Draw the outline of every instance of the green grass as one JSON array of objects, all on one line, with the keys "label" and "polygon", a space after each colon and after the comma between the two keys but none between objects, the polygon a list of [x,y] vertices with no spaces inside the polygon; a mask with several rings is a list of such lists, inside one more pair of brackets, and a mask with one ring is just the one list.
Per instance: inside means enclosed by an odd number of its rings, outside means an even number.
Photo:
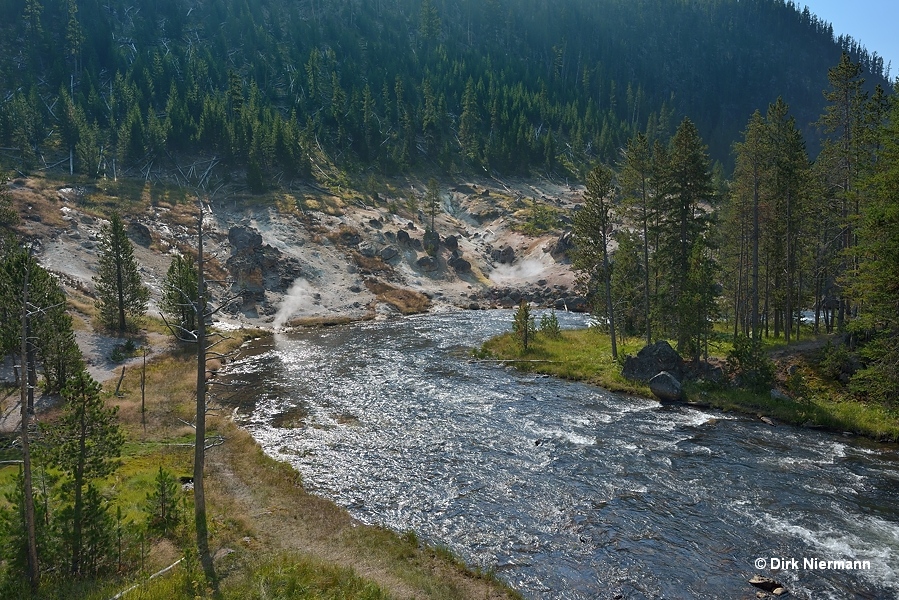
[{"label": "green grass", "polygon": [[[809,364],[804,357],[797,357],[806,390],[797,400],[780,400],[771,398],[770,394],[734,388],[726,385],[685,384],[685,392],[689,402],[724,410],[769,417],[786,423],[840,432],[851,432],[878,440],[899,441],[899,405],[888,406],[860,401],[851,397],[846,390],[823,375],[813,361]],[[521,370],[552,375],[571,380],[588,382],[612,391],[653,397],[647,385],[625,379],[621,374],[621,364],[611,359],[611,344],[607,335],[595,329],[565,330],[561,339],[553,340],[538,336],[526,353],[509,333],[487,340],[476,357],[503,360]],[[710,355],[724,360],[732,347],[729,334],[719,330],[713,335],[709,345]],[[618,344],[619,357],[636,354],[643,345],[643,340],[632,338]],[[770,351],[789,347],[783,338],[765,338],[762,347]],[[812,339],[811,332],[803,331],[802,341]],[[782,388],[786,382],[778,382]]]},{"label": "green grass", "polygon": [[[589,382],[612,391],[646,396],[650,394],[648,386],[625,379],[621,374],[621,365],[612,359],[610,338],[595,328],[576,330],[564,330],[560,339],[550,339],[539,334],[525,353],[510,332],[487,341],[482,347],[485,356],[510,361],[517,369],[556,376],[566,379]],[[618,345],[619,357],[638,352],[642,345],[640,340],[632,338]],[[547,361],[543,362],[528,362],[524,361]]]}]

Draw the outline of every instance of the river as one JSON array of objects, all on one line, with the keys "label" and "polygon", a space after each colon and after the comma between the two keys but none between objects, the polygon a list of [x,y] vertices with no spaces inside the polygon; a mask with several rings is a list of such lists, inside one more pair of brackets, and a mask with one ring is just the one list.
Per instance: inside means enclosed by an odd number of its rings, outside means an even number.
[{"label": "river", "polygon": [[[361,521],[411,531],[430,543],[444,545],[473,565],[492,570],[528,598],[579,599],[620,596],[624,598],[753,598],[755,590],[746,581],[756,573],[776,578],[798,598],[899,598],[899,447],[847,436],[783,426],[774,427],[744,416],[682,406],[664,407],[653,401],[610,393],[600,388],[522,373],[491,363],[470,362],[466,350],[511,327],[511,311],[472,311],[433,314],[277,335],[247,348],[244,357],[231,366],[229,378],[251,383],[239,403],[239,419],[273,457],[290,462],[302,475],[307,489],[333,499]],[[870,569],[811,568],[814,561],[868,561]],[[559,314],[563,327],[583,325],[583,316]],[[779,559],[787,569],[771,571]]]}]

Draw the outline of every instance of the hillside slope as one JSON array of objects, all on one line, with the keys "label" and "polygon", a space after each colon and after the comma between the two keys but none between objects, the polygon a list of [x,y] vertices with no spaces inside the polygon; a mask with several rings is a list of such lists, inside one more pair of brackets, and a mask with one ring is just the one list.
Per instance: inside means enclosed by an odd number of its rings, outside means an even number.
[{"label": "hillside slope", "polygon": [[23,171],[55,164],[91,176],[129,173],[149,178],[157,168],[177,171],[200,156],[217,158],[251,189],[259,192],[278,182],[311,176],[323,155],[344,168],[394,173],[438,166],[451,172],[548,173],[577,175],[590,161],[614,161],[623,143],[638,130],[664,139],[684,114],[696,122],[716,161],[731,162],[730,148],[751,113],[783,95],[809,140],[816,138],[811,124],[821,113],[827,71],[845,50],[869,72],[869,85],[883,84],[883,61],[850,39],[834,39],[831,26],[781,0],[704,0],[686,3],[663,0],[489,0],[307,1],[166,0],[161,2],[13,0],[1,6],[0,133],[4,161]]}]

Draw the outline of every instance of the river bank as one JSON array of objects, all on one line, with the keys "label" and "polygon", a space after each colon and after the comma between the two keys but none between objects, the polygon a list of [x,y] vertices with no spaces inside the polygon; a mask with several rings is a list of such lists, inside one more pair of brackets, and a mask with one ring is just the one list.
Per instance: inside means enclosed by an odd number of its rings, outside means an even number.
[{"label": "river bank", "polygon": [[[227,391],[212,392],[207,420],[206,495],[211,537],[210,542],[224,598],[262,598],[266,594],[302,589],[319,597],[338,597],[355,600],[430,598],[440,600],[477,598],[514,599],[520,596],[491,576],[468,568],[448,551],[421,543],[414,533],[402,534],[361,523],[331,501],[307,492],[300,475],[287,464],[268,458],[248,431],[236,425],[220,400]],[[103,600],[137,583],[140,589],[131,593],[146,600],[205,597],[208,591],[196,588],[197,566],[185,560],[164,575],[148,581],[148,576],[191,553],[191,492],[180,491],[181,523],[177,536],[139,541],[137,532],[146,518],[143,507],[160,466],[178,477],[189,477],[192,472],[195,356],[177,347],[155,355],[147,365],[143,415],[138,370],[129,369],[116,397],[117,376],[103,384],[108,402],[119,407],[119,422],[127,437],[121,466],[107,484],[115,493],[113,515],[118,509],[126,531],[123,543],[126,555],[140,547],[139,569],[99,581],[59,581],[50,574],[45,579],[41,597],[54,598],[74,597]],[[17,471],[15,464],[0,467],[0,493],[12,491]],[[270,332],[247,330],[233,332],[233,345]],[[52,410],[38,418],[43,421],[54,418]]]},{"label": "river bank", "polygon": [[[816,366],[814,356],[816,345],[799,345],[794,352],[787,346],[779,346],[775,354],[779,365],[777,386],[787,388],[787,369],[800,374],[799,380],[803,387],[801,400],[793,400],[786,394],[762,394],[732,387],[728,384],[687,383],[684,389],[689,405],[743,413],[787,424],[842,433],[847,432],[882,441],[899,441],[899,411],[879,405],[855,401],[844,391],[821,375]],[[609,390],[653,398],[648,385],[628,380],[621,375],[621,364],[612,360],[608,336],[592,330],[568,331],[557,340],[538,335],[525,353],[509,333],[497,336],[483,344],[478,356],[506,361],[520,370],[557,376],[566,379],[594,384]],[[636,354],[643,345],[642,340],[630,339],[619,345],[619,355]],[[718,348],[717,353],[726,357],[726,349]]]}]

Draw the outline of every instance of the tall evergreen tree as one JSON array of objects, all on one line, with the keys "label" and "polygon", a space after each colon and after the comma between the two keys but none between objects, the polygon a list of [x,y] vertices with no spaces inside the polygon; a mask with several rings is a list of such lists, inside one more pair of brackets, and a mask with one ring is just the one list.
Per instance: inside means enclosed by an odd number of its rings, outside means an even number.
[{"label": "tall evergreen tree", "polygon": [[763,190],[762,189],[770,160],[769,137],[765,128],[765,124],[760,112],[756,111],[751,117],[743,134],[743,141],[735,144],[736,157],[735,188],[736,193],[746,193],[750,210],[749,240],[751,248],[750,255],[751,264],[750,295],[750,304],[749,311],[751,336],[755,341],[760,337],[759,318],[760,314],[759,303],[759,276],[760,214]]},{"label": "tall evergreen tree", "polygon": [[874,399],[895,404],[899,393],[899,101],[893,96],[888,120],[880,129],[880,150],[873,170],[866,179],[864,187],[869,199],[862,211],[858,231],[858,244],[853,251],[858,267],[848,286],[849,295],[859,307],[858,319],[853,328],[868,342],[861,348],[868,364],[852,380],[851,385],[856,391]]},{"label": "tall evergreen tree", "polygon": [[777,255],[775,267],[778,277],[775,323],[775,335],[779,334],[781,324],[787,341],[799,333],[799,316],[794,327],[793,318],[803,300],[800,274],[806,242],[807,221],[809,217],[809,194],[810,168],[803,137],[796,124],[795,118],[789,114],[789,106],[780,97],[767,109],[766,122],[771,146],[772,158],[770,182],[773,200],[774,224],[780,250]]},{"label": "tall evergreen tree", "polygon": [[[844,52],[838,64],[828,71],[830,89],[823,92],[828,104],[817,124],[826,135],[821,157],[830,164],[829,178],[841,218],[841,273],[846,273],[851,267],[848,263],[854,237],[851,221],[859,214],[858,179],[864,163],[865,123],[865,109],[867,102],[867,94],[863,88],[862,65],[853,62],[848,53]],[[839,289],[840,296],[836,327],[843,331],[850,308],[845,294]]]},{"label": "tall evergreen tree", "polygon": [[617,348],[614,312],[611,290],[611,273],[609,257],[609,235],[612,223],[611,218],[612,196],[615,190],[614,175],[610,169],[602,165],[596,165],[587,176],[586,191],[582,208],[575,215],[573,222],[575,245],[572,261],[574,268],[581,273],[581,277],[590,292],[597,282],[601,282],[602,288],[603,308],[609,326],[612,358],[617,360]]},{"label": "tall evergreen tree", "polygon": [[661,290],[663,311],[668,314],[667,325],[670,333],[676,338],[679,353],[687,351],[691,333],[691,323],[693,307],[689,305],[689,295],[685,293],[685,285],[690,280],[691,272],[696,266],[691,264],[691,254],[706,255],[696,248],[707,242],[708,210],[714,200],[714,189],[706,148],[694,124],[685,117],[670,143],[666,160],[660,173],[659,222],[659,239],[658,261],[661,265],[663,290]]},{"label": "tall evergreen tree", "polygon": [[642,228],[642,240],[643,304],[646,342],[648,346],[652,342],[650,272],[649,266],[650,244],[649,230],[653,219],[655,209],[653,188],[654,180],[652,155],[648,138],[645,134],[639,133],[629,141],[623,153],[619,179],[624,197],[624,205],[631,211],[633,220]]},{"label": "tall evergreen tree", "polygon": [[141,284],[141,279],[131,243],[127,236],[123,221],[118,213],[113,213],[108,224],[101,229],[98,262],[98,273],[94,280],[97,296],[96,304],[103,324],[120,332],[126,332],[128,318],[138,319],[145,314],[149,297],[149,290]]},{"label": "tall evergreen tree", "polygon": [[190,334],[196,330],[196,313],[194,305],[198,297],[198,278],[196,265],[192,256],[188,254],[174,257],[167,272],[166,279],[163,285],[163,296],[160,306],[164,314],[171,320],[171,325],[177,329],[177,335]]},{"label": "tall evergreen tree", "polygon": [[33,394],[39,373],[43,372],[46,388],[52,392],[60,391],[69,376],[83,367],[82,355],[75,341],[71,317],[67,314],[65,296],[57,280],[37,263],[36,259],[25,249],[17,245],[12,237],[0,241],[1,256],[0,261],[0,318],[0,354],[6,355],[18,349],[21,333],[18,316],[23,304],[24,278],[28,277],[27,317],[25,323],[27,343],[26,376],[30,382],[28,406],[33,406]]},{"label": "tall evergreen tree", "polygon": [[117,407],[106,407],[100,395],[101,386],[83,370],[70,379],[63,391],[64,405],[63,414],[59,421],[45,430],[44,446],[51,463],[65,473],[71,483],[66,488],[71,503],[70,520],[64,529],[67,533],[67,552],[70,572],[75,576],[94,575],[102,557],[96,554],[103,547],[85,543],[86,531],[95,537],[102,532],[105,509],[105,505],[98,496],[94,483],[115,471],[125,438],[117,425]]}]

